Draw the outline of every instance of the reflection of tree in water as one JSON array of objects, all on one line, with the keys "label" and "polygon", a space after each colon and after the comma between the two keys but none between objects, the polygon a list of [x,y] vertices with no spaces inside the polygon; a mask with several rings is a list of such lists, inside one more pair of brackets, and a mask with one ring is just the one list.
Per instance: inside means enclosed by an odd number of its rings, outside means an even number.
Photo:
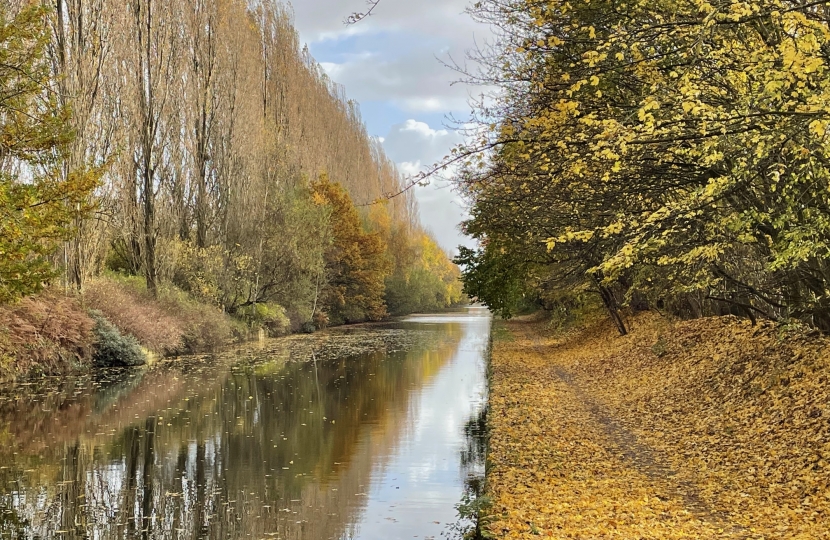
[{"label": "reflection of tree in water", "polygon": [[28,520],[20,517],[15,509],[6,505],[5,499],[0,499],[0,538],[25,538],[25,532],[29,525]]},{"label": "reflection of tree in water", "polygon": [[468,420],[464,427],[465,445],[461,452],[461,465],[463,473],[478,474],[485,464],[487,449],[487,419],[488,409],[485,405],[477,414]]},{"label": "reflection of tree in water", "polygon": [[461,472],[464,476],[464,489],[461,500],[456,507],[458,512],[458,521],[449,527],[450,536],[465,539],[482,539],[482,528],[486,514],[490,506],[489,498],[485,495],[486,461],[489,443],[487,417],[489,408],[485,402],[478,412],[467,421],[464,427],[464,438],[465,444],[460,453]]},{"label": "reflection of tree in water", "polygon": [[[396,443],[406,420],[410,393],[439,372],[458,347],[461,331],[448,327],[439,339],[406,352],[379,351],[349,358],[318,355],[325,360],[310,362],[271,362],[256,358],[220,369],[198,365],[152,372],[139,384],[131,377],[110,387],[90,380],[80,385],[93,390],[79,393],[77,384],[61,391],[61,397],[47,396],[15,401],[0,417],[0,432],[5,422],[12,437],[31,451],[9,458],[10,467],[0,467],[0,530],[3,538],[97,537],[102,538],[225,538],[246,537],[319,540],[346,537],[361,508],[358,493],[366,491],[377,456]],[[28,414],[48,407],[54,407],[51,413],[41,413],[30,438],[15,436],[31,428]]]},{"label": "reflection of tree in water", "polygon": [[485,473],[488,445],[487,422],[488,410],[486,405],[464,425],[465,445],[460,454],[461,470],[464,475],[464,490],[460,501],[456,506],[458,517],[456,523],[450,525],[448,532],[450,537],[468,540],[477,540],[484,538],[482,528],[486,520],[486,515],[490,507],[490,499],[486,496]]}]

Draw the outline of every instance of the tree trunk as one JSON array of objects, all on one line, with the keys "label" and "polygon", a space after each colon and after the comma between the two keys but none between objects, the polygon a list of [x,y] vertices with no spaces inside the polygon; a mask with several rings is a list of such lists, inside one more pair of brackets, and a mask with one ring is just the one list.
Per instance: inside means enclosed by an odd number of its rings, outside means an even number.
[{"label": "tree trunk", "polygon": [[153,195],[152,170],[146,167],[144,175],[144,230],[145,244],[144,248],[145,256],[145,273],[147,289],[155,299],[157,296],[156,242],[154,226],[155,218],[155,213]]},{"label": "tree trunk", "polygon": [[157,297],[157,285],[154,188],[154,176],[153,155],[156,124],[152,72],[151,66],[153,57],[152,42],[152,1],[148,0],[143,8],[141,2],[137,2],[135,9],[137,20],[139,48],[139,88],[140,98],[139,103],[142,116],[142,129],[141,134],[143,207],[144,267],[147,289],[153,297]]},{"label": "tree trunk", "polygon": [[609,315],[619,332],[621,336],[627,335],[628,331],[620,314],[618,305],[615,297],[613,293],[609,288],[602,285],[600,279],[594,276],[594,281],[598,289]]},{"label": "tree trunk", "polygon": [[145,540],[154,536],[150,532],[154,510],[154,482],[155,440],[156,418],[151,416],[146,419],[145,424],[145,442],[142,487],[142,512],[141,537]]}]

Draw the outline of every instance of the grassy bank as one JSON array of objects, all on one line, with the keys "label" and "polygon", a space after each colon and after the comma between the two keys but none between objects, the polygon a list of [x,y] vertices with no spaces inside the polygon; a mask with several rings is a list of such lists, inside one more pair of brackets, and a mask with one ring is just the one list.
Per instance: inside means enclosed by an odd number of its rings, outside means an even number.
[{"label": "grassy bank", "polygon": [[141,279],[115,275],[109,275],[90,282],[82,295],[67,295],[57,290],[48,290],[42,294],[28,297],[13,306],[0,306],[0,381],[34,375],[52,375],[87,369],[97,364],[107,365],[124,361],[130,364],[143,363],[148,358],[214,351],[230,342],[244,340],[257,332],[248,322],[232,318],[215,307],[199,303],[183,292],[171,286],[161,288],[157,298],[151,297]]},{"label": "grassy bank", "polygon": [[148,351],[160,356],[172,356],[212,351],[234,340],[244,339],[248,334],[248,329],[244,323],[225,314],[217,307],[200,303],[184,292],[171,285],[164,285],[159,290],[157,299],[148,294],[143,278],[111,275],[94,280],[86,287],[82,300],[86,307],[99,311],[122,332],[134,336]]},{"label": "grassy bank", "polygon": [[154,357],[169,357],[215,351],[231,343],[253,339],[262,334],[273,337],[317,328],[297,318],[291,319],[282,307],[272,304],[258,304],[241,309],[235,316],[228,315],[217,306],[207,304],[169,283],[160,286],[156,298],[149,293],[143,278],[110,272],[87,282],[83,294],[68,294],[58,289],[48,289],[44,293],[27,297],[15,305],[0,305],[0,381],[30,376],[53,375],[87,369],[96,365],[120,365],[125,358],[128,365],[136,365]]},{"label": "grassy bank", "polygon": [[25,299],[15,306],[0,306],[0,381],[28,374],[54,374],[85,367],[91,363],[95,341],[94,331],[95,323],[77,300],[52,291],[43,294]]},{"label": "grassy bank", "polygon": [[830,418],[828,340],[798,330],[766,325],[752,326],[727,317],[670,324],[652,313],[633,318],[631,335],[621,338],[609,324],[597,323],[556,338],[546,322],[497,322],[492,359],[493,376],[490,403],[491,452],[488,482],[493,504],[488,528],[498,538],[715,538],[830,538]]}]

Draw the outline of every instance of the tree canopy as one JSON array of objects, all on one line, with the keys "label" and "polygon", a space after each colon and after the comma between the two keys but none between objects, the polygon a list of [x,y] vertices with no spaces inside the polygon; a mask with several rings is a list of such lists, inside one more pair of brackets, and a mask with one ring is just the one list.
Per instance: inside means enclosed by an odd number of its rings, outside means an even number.
[{"label": "tree canopy", "polygon": [[689,314],[731,309],[752,317],[797,318],[830,331],[828,164],[827,130],[830,101],[827,79],[830,11],[826,2],[768,1],[712,3],[704,1],[584,1],[489,0],[471,7],[472,16],[499,29],[497,42],[477,55],[483,69],[471,77],[500,91],[476,112],[481,135],[457,153],[466,165],[458,179],[476,207],[467,228],[475,235],[547,267],[546,281],[562,291],[575,282],[591,283],[614,304],[637,293],[647,294],[655,305],[668,303]]}]

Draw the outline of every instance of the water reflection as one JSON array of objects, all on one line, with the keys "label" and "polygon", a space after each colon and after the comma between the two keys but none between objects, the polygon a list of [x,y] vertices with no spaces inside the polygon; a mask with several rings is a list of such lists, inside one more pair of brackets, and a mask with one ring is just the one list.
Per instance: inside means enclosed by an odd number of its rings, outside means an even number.
[{"label": "water reflection", "polygon": [[464,423],[482,409],[484,397],[484,352],[490,320],[482,313],[411,319],[395,325],[271,341],[219,357],[194,359],[146,372],[111,372],[94,377],[17,386],[0,392],[0,535],[4,538],[82,537],[87,538],[279,538],[288,539],[435,537],[452,517],[463,487],[464,466],[459,452],[465,448]]}]

